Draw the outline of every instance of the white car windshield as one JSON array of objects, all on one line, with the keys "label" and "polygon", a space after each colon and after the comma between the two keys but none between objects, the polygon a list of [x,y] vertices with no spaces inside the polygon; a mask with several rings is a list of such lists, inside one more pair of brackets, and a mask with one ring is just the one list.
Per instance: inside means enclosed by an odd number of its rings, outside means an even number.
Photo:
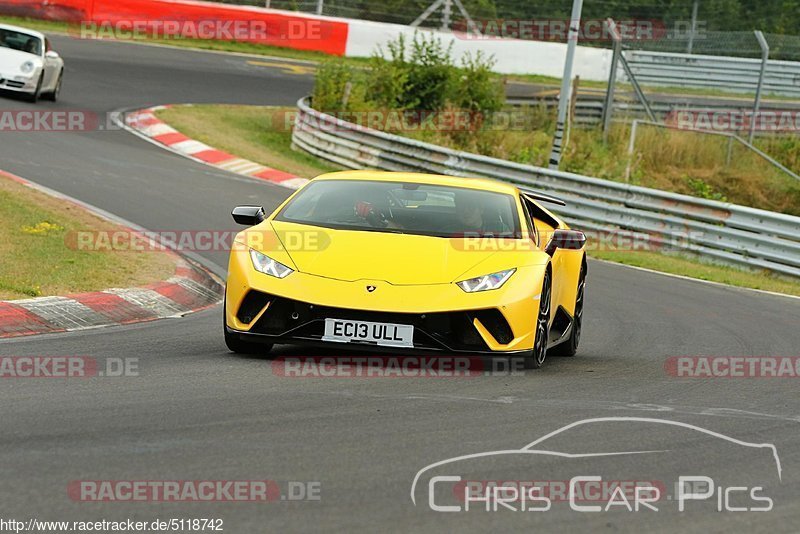
[{"label": "white car windshield", "polygon": [[36,36],[12,30],[0,28],[0,48],[8,48],[28,53],[39,56],[42,52],[42,40]]}]

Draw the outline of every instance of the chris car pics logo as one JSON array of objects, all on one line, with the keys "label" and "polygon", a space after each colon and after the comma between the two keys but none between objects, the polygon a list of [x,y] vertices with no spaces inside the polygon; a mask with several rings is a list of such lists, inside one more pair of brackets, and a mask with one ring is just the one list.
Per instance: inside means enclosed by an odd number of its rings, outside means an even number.
[{"label": "chris car pics logo", "polygon": [[[441,513],[471,512],[549,512],[556,509],[574,513],[653,513],[661,511],[680,513],[695,510],[722,512],[769,512],[775,507],[771,489],[782,481],[781,462],[774,444],[749,442],[691,424],[663,419],[632,417],[607,417],[581,420],[562,427],[518,449],[487,451],[450,458],[433,463],[418,471],[412,483],[410,496],[413,504]],[[710,442],[706,450],[715,446],[724,447],[723,454],[732,451],[734,457],[753,458],[747,465],[759,468],[755,479],[738,478],[741,470],[730,470],[727,461],[721,469],[715,461],[703,462],[702,454],[687,462],[683,451],[670,450],[670,444],[699,442]],[[604,435],[624,439],[625,433],[603,432],[600,426],[608,424],[637,425],[637,430],[642,431],[641,425],[654,425],[656,439],[646,440],[664,444],[654,448],[614,450],[602,442]],[[544,442],[586,448],[587,444],[602,452],[566,452],[547,446]],[[591,432],[592,440],[575,440],[578,431]],[[485,477],[493,468],[498,470],[498,477]],[[680,433],[690,434],[693,438],[688,440]],[[532,465],[532,469],[519,468]]]}]

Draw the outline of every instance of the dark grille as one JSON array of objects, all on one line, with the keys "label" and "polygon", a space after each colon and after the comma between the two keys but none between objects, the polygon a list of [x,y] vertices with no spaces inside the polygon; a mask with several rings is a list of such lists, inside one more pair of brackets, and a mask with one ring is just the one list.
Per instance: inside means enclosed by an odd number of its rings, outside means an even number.
[{"label": "dark grille", "polygon": [[10,80],[6,80],[5,84],[9,87],[18,88],[22,88],[25,84],[25,82],[14,81]]},{"label": "dark grille", "polygon": [[418,314],[361,311],[315,305],[283,298],[275,297],[269,308],[250,331],[269,335],[321,339],[324,333],[324,319],[332,318],[411,325],[415,327],[414,342],[415,348],[419,348],[485,351],[488,347],[480,336],[472,323],[471,312],[453,312]]}]

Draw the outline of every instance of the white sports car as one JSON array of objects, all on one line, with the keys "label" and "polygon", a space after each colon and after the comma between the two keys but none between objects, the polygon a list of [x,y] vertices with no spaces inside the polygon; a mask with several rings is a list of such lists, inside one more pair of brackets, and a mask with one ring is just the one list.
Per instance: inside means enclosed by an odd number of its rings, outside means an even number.
[{"label": "white sports car", "polygon": [[19,27],[0,24],[0,90],[24,93],[29,101],[35,102],[40,98],[54,101],[58,98],[63,80],[64,64],[63,59],[51,47],[51,43],[42,33]]}]

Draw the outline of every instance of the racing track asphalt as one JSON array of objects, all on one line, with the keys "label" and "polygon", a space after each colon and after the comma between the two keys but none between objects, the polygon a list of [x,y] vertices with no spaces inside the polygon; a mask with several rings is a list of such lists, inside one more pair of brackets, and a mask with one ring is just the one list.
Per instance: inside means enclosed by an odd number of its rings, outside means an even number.
[{"label": "racing track asphalt", "polygon": [[[0,355],[77,355],[138,358],[141,377],[52,380],[0,380],[0,518],[74,520],[211,517],[224,519],[226,532],[303,531],[508,530],[531,529],[574,531],[795,531],[800,517],[800,403],[796,379],[698,380],[669,378],[663,369],[666,357],[686,355],[799,356],[800,301],[677,279],[592,261],[583,345],[576,359],[552,358],[543,370],[522,376],[437,379],[296,379],[276,377],[268,361],[229,354],[222,342],[219,307],[188,317],[135,326],[0,342]],[[424,499],[413,506],[409,494],[415,473],[427,465],[458,455],[520,447],[567,424],[587,418],[610,416],[655,417],[685,422],[750,442],[776,444],[783,467],[783,479],[771,494],[776,508],[770,513],[717,513],[712,505],[693,507],[690,513],[579,513],[560,510],[538,513],[437,513],[429,510]],[[94,205],[150,229],[233,229],[228,212],[236,204],[258,202],[270,209],[289,191],[221,172],[161,150],[122,130],[86,133],[0,134],[0,167]],[[178,102],[225,102],[255,104],[291,104],[312,88],[309,78],[248,65],[245,58],[155,47],[54,38],[68,65],[62,102],[40,104],[41,109],[87,109],[98,112]],[[234,503],[74,503],[66,495],[68,481],[81,480],[184,480],[265,479],[321,482],[320,502]],[[571,444],[596,452],[609,452],[615,439],[657,450],[678,450],[723,476],[741,475],[754,484],[766,475],[709,436],[689,440],[670,430],[643,424],[624,429],[605,423]],[[681,475],[682,462],[651,457],[603,459],[605,469],[630,467]],[[224,274],[226,253],[203,253],[203,262]],[[535,472],[494,472],[486,466],[484,478],[536,478]],[[7,109],[31,109],[29,104],[3,97],[0,106]],[[309,354],[298,349],[280,348],[283,354]]]}]

